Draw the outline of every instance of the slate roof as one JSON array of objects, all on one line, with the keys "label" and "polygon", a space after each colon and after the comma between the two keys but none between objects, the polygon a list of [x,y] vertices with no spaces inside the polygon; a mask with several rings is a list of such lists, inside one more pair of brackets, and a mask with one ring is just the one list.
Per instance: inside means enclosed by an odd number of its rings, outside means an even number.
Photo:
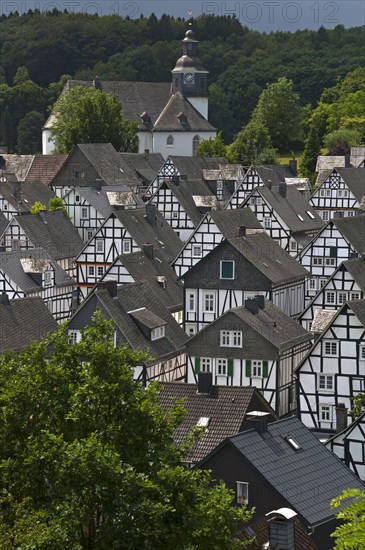
[{"label": "slate roof", "polygon": [[[124,195],[128,194],[128,198],[139,207],[144,207],[144,203],[138,196],[131,192],[129,187],[123,184],[118,185],[101,186],[100,190],[95,186],[83,186],[74,188],[75,192],[80,195],[100,213],[105,219],[114,211],[118,209],[118,207],[111,204],[111,193],[120,193]],[[71,189],[65,196],[74,191]]]},{"label": "slate roof", "polygon": [[56,321],[41,298],[21,298],[7,301],[0,295],[0,352],[20,350],[34,341],[39,341],[49,332],[57,331],[58,325]]},{"label": "slate roof", "polygon": [[[277,418],[274,412],[254,386],[225,386],[213,385],[210,395],[202,395],[197,392],[197,385],[178,382],[160,382],[159,401],[163,409],[169,411],[177,400],[183,400],[183,407],[186,411],[183,422],[174,432],[174,440],[177,445],[181,444],[202,416],[210,419],[208,428],[199,440],[192,451],[185,460],[190,463],[196,463],[200,461],[227,437],[240,431],[245,423],[247,413],[254,410],[260,410],[270,413],[273,419]],[[261,409],[257,409],[257,401],[259,401]]]},{"label": "slate roof", "polygon": [[[266,433],[261,434],[253,428],[228,438],[227,443],[235,448],[265,479],[267,483],[286,499],[290,507],[296,511],[308,525],[315,527],[334,518],[334,512],[330,510],[330,501],[345,489],[356,488],[363,490],[364,486],[356,476],[333,454],[295,417],[290,417],[268,424]],[[289,435],[301,448],[297,451],[285,440]]]},{"label": "slate roof", "polygon": [[25,180],[34,158],[34,155],[28,155],[6,154],[0,155],[5,159],[6,163],[5,168],[6,172],[13,173],[16,175],[17,180],[21,181]]},{"label": "slate roof", "polygon": [[34,247],[41,247],[45,249],[52,259],[58,260],[65,258],[75,257],[84,248],[85,244],[80,237],[76,228],[67,216],[63,211],[48,211],[37,214],[24,213],[17,216],[13,220],[20,225],[28,237]]},{"label": "slate roof", "polygon": [[29,212],[33,204],[38,201],[47,206],[48,203],[51,198],[55,197],[55,194],[41,182],[16,182],[8,178],[8,182],[0,182],[0,195],[4,198],[20,213],[25,212]]},{"label": "slate roof", "polygon": [[46,260],[50,262],[55,271],[55,283],[56,287],[71,286],[77,284],[56,262],[52,260],[47,252],[41,248],[37,248],[33,249],[9,251],[0,253],[0,270],[4,272],[19,288],[22,291],[28,295],[39,291],[41,287],[35,282],[31,275],[25,272],[21,260],[25,259]]},{"label": "slate roof", "polygon": [[[69,323],[69,328],[83,328],[85,321],[83,309],[90,314],[90,307],[92,307],[92,314],[98,306],[105,315],[113,320],[119,332],[118,345],[128,344],[132,349],[146,351],[153,359],[149,362],[153,363],[164,357],[175,356],[177,352],[182,352],[187,336],[164,305],[161,295],[163,290],[146,281],[122,285],[117,287],[117,296],[113,297],[109,291],[100,283],[96,288],[81,305]],[[166,322],[165,337],[152,341],[141,329],[132,314],[127,313],[140,308],[145,308]]]},{"label": "slate roof", "polygon": [[343,262],[343,264],[350,274],[351,274],[355,281],[359,286],[362,291],[365,292],[365,260],[361,258],[356,258]]},{"label": "slate roof", "polygon": [[349,307],[355,314],[363,326],[365,327],[365,300],[358,300],[354,301],[348,301],[347,303]]},{"label": "slate roof", "polygon": [[227,239],[237,251],[245,257],[273,283],[278,285],[302,279],[311,274],[273,240],[265,231],[258,233],[247,233],[245,237],[232,237]]},{"label": "slate roof", "polygon": [[331,220],[333,223],[355,250],[361,255],[365,250],[365,214],[356,216],[343,218],[334,218]]},{"label": "slate roof", "polygon": [[49,155],[38,155],[34,156],[33,160],[25,178],[25,182],[40,182],[45,185],[48,186],[51,181],[67,159],[67,155],[55,154]]},{"label": "slate roof", "polygon": [[229,164],[224,157],[215,157],[193,156],[194,157],[170,155],[167,160],[171,160],[181,176],[185,176],[188,179],[196,180],[203,179],[203,170],[210,169],[219,169],[223,165]]},{"label": "slate roof", "polygon": [[284,165],[255,165],[250,168],[255,168],[259,176],[265,185],[270,182],[273,184],[278,184],[285,181],[285,178],[292,178],[294,174],[288,166]]},{"label": "slate roof", "polygon": [[365,195],[365,174],[363,169],[359,168],[348,168],[340,168],[336,170],[340,175],[359,203]]},{"label": "slate roof", "polygon": [[134,170],[141,179],[147,184],[151,183],[156,176],[158,172],[164,164],[164,159],[160,153],[150,153],[146,154],[134,153],[120,153],[119,154],[123,162],[124,162],[128,165],[130,169]]},{"label": "slate roof", "polygon": [[212,211],[207,214],[211,217],[225,238],[234,237],[238,235],[238,228],[242,226],[251,229],[261,229],[263,228],[250,208],[239,208],[241,209],[229,210],[220,210]]},{"label": "slate roof", "polygon": [[[268,202],[290,229],[292,233],[317,230],[321,229],[325,225],[323,221],[314,209],[295,187],[286,185],[286,195],[284,198],[279,192],[279,186],[274,186],[270,189],[267,187],[259,187],[255,190],[260,193],[264,199]],[[298,216],[300,215],[303,219],[303,222]],[[244,200],[246,204],[248,199]],[[307,213],[310,212],[311,216]]]},{"label": "slate roof", "polygon": [[1,237],[7,226],[9,222],[9,221],[5,216],[1,210],[0,212],[0,237]]},{"label": "slate roof", "polygon": [[[153,253],[153,257],[149,258],[143,251],[121,255],[117,258],[126,268],[135,281],[147,280],[154,284],[158,283],[158,277],[165,277],[165,288],[163,293],[161,293],[161,298],[164,304],[169,310],[174,311],[182,309],[183,301],[183,289],[181,285],[177,284],[177,277],[175,272],[170,265],[159,252],[159,248],[154,246]],[[104,277],[108,279],[108,271]]]},{"label": "slate roof", "polygon": [[[177,92],[171,96],[171,97],[154,124],[153,129],[154,132],[174,132],[178,131],[185,132],[213,132],[217,129],[211,125],[180,93],[181,92]],[[180,117],[181,113],[185,117]]]}]

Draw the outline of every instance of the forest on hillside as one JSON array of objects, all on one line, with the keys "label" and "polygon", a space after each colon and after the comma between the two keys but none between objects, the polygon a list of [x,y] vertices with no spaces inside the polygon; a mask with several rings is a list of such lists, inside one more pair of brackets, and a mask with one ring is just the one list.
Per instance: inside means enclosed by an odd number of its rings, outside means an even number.
[{"label": "forest on hillside", "polygon": [[[41,128],[62,88],[67,74],[74,79],[91,79],[96,75],[105,80],[169,81],[177,58],[181,55],[181,41],[187,28],[187,21],[164,15],[158,20],[154,15],[133,20],[115,15],[106,16],[54,11],[41,14],[36,11],[21,15],[14,13],[0,18],[1,49],[0,54],[0,145],[6,145],[9,151],[36,152],[41,142],[32,144],[33,151],[24,151],[27,132],[30,128]],[[200,55],[204,65],[209,71],[209,99],[211,123],[223,130],[223,138],[227,143],[248,122],[262,92],[267,85],[283,77],[291,80],[303,106],[308,105],[315,107],[324,89],[332,87],[343,77],[361,65],[365,55],[364,27],[345,29],[341,24],[330,31],[322,27],[317,31],[276,32],[268,34],[248,29],[233,17],[204,16],[191,21],[199,41]],[[19,139],[19,123],[22,135]]]}]

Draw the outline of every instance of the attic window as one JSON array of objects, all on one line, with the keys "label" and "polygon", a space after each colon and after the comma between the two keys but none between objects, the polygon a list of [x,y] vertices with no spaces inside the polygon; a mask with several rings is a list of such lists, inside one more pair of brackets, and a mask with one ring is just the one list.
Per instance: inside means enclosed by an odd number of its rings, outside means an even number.
[{"label": "attic window", "polygon": [[160,339],[164,337],[165,335],[165,326],[163,325],[152,330],[151,333],[151,339],[152,341]]},{"label": "attic window", "polygon": [[207,428],[210,422],[210,418],[208,417],[200,417],[196,425],[199,427]]},{"label": "attic window", "polygon": [[291,437],[289,436],[285,438],[285,439],[295,451],[297,451],[301,449],[301,446]]},{"label": "attic window", "polygon": [[303,222],[304,221],[303,217],[299,214],[297,214],[297,215],[299,219],[299,220]]},{"label": "attic window", "polygon": [[309,211],[307,211],[308,216],[312,219],[315,219],[315,216]]}]

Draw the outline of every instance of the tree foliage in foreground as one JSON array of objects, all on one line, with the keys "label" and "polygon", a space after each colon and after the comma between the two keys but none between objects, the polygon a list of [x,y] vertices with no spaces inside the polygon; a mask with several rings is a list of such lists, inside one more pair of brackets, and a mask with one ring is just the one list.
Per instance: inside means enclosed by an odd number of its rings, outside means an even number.
[{"label": "tree foliage in foreground", "polygon": [[233,494],[222,484],[211,485],[210,473],[186,469],[181,463],[185,447],[176,447],[173,442],[173,431],[184,415],[180,403],[167,415],[157,403],[158,389],[152,385],[146,388],[133,380],[132,367],[146,358],[141,353],[114,346],[112,325],[97,313],[77,344],[70,343],[65,324],[39,344],[35,344],[19,355],[0,355],[0,468],[2,479],[0,497],[0,547],[4,550],[19,548],[23,550],[67,550],[88,549],[99,550],[172,549],[176,550],[241,548],[242,544],[235,538],[236,528],[251,515],[244,508],[232,507]]},{"label": "tree foliage in foreground", "polygon": [[331,508],[335,509],[344,504],[344,501],[351,499],[349,503],[344,506],[335,516],[340,520],[344,523],[337,528],[332,535],[336,540],[334,550],[363,550],[365,547],[365,492],[358,489],[349,489],[344,491],[336,498],[331,501]]},{"label": "tree foliage in foreground", "polygon": [[53,109],[57,116],[51,130],[51,135],[55,142],[57,153],[69,153],[78,143],[111,143],[117,151],[138,152],[137,124],[127,120],[123,117],[121,104],[115,96],[106,93],[93,87],[86,87],[78,86],[60,95]]}]

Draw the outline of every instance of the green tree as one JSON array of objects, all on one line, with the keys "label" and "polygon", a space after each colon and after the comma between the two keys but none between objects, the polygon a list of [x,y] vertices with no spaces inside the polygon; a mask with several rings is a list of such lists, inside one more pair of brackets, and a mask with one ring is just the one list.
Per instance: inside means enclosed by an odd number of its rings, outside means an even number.
[{"label": "green tree", "polygon": [[14,85],[19,84],[28,80],[30,80],[30,78],[29,73],[27,68],[23,66],[20,67],[19,66],[14,76],[13,81]]},{"label": "green tree", "polygon": [[115,97],[93,87],[86,87],[78,86],[65,93],[61,94],[54,107],[54,112],[58,115],[50,133],[55,140],[57,153],[68,153],[79,143],[112,143],[116,150],[134,152],[138,151],[137,140],[137,124],[126,120],[123,116],[121,103]]},{"label": "green tree", "polygon": [[47,209],[46,205],[42,204],[40,201],[36,201],[31,207],[31,208],[30,212],[33,214],[38,214],[39,212],[47,210]]},{"label": "green tree", "polygon": [[83,331],[81,341],[75,344],[70,339],[65,325],[40,343],[33,345],[21,354],[0,356],[0,464],[2,475],[2,491],[0,495],[0,547],[4,550],[16,548],[46,550],[130,550],[141,548],[148,550],[161,550],[168,548],[179,550],[197,549],[220,550],[243,547],[235,535],[238,526],[251,515],[246,509],[233,506],[233,493],[222,484],[212,485],[209,473],[182,467],[181,460],[187,450],[184,446],[178,447],[173,443],[173,431],[182,419],[184,413],[180,403],[168,415],[158,404],[158,388],[154,385],[145,388],[133,379],[132,367],[147,359],[142,353],[114,345],[114,326],[97,312],[90,326]]},{"label": "green tree", "polygon": [[[331,501],[331,508],[334,509],[343,506],[337,513],[336,517],[343,523],[337,528],[331,536],[336,539],[334,550],[363,550],[365,547],[365,492],[358,489],[349,489],[344,491],[336,498]],[[350,503],[344,506],[344,501],[351,499]]]},{"label": "green tree", "polygon": [[61,210],[66,211],[65,206],[62,199],[59,197],[54,197],[50,199],[48,205],[48,210],[50,211],[54,211]]},{"label": "green tree", "polygon": [[267,86],[260,96],[256,107],[252,115],[252,119],[266,126],[271,139],[272,146],[280,150],[289,150],[302,141],[301,131],[302,117],[302,111],[299,94],[294,91],[294,83],[283,76],[274,83]]},{"label": "green tree", "polygon": [[267,127],[262,123],[256,120],[252,119],[238,134],[232,144],[227,149],[228,158],[232,161],[241,163],[247,166],[253,164],[257,164],[258,155],[263,151],[272,147],[270,136]]},{"label": "green tree", "polygon": [[194,154],[195,156],[218,157],[225,157],[226,153],[226,147],[223,141],[221,132],[218,132],[215,138],[211,138],[207,140],[203,140],[199,145]]},{"label": "green tree", "polygon": [[356,419],[357,418],[365,411],[365,393],[358,393],[353,399],[353,405],[351,411],[352,416]]},{"label": "green tree", "polygon": [[42,148],[42,128],[45,121],[44,116],[40,113],[36,111],[29,111],[19,123],[17,130],[17,152],[20,154],[32,154],[41,152]]}]

